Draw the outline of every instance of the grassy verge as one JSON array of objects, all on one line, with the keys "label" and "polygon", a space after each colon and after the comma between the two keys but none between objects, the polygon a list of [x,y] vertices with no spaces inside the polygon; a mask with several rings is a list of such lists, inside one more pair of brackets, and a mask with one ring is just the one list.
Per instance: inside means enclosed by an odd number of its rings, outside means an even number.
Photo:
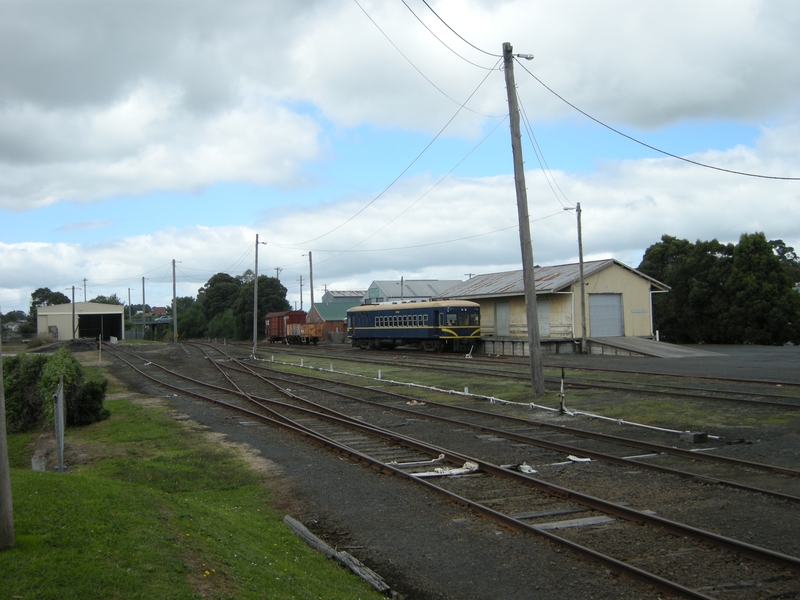
[{"label": "grassy verge", "polygon": [[70,474],[28,471],[35,435],[9,436],[16,547],[0,554],[0,598],[298,598],[382,598],[361,581],[307,547],[282,524],[282,515],[271,508],[272,496],[263,477],[230,450],[208,440],[201,432],[176,422],[160,407],[119,398],[105,402],[113,415],[108,421],[67,431],[70,450],[83,457],[84,464],[72,464]]}]

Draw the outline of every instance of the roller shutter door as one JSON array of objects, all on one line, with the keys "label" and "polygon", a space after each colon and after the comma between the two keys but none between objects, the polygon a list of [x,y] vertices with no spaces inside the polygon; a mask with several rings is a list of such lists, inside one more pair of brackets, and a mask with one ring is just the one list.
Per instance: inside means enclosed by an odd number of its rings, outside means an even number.
[{"label": "roller shutter door", "polygon": [[621,294],[589,294],[590,337],[616,337],[624,335],[623,319]]}]

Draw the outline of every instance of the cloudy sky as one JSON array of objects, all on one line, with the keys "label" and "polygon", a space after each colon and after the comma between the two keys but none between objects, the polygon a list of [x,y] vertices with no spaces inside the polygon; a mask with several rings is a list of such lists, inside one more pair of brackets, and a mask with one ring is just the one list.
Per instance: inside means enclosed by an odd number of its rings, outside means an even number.
[{"label": "cloudy sky", "polygon": [[312,252],[315,299],[326,289],[365,289],[374,279],[465,279],[468,274],[521,268],[505,83],[500,58],[503,41],[535,59],[514,65],[519,97],[528,124],[523,139],[535,261],[543,266],[578,261],[575,204],[581,203],[585,259],[614,257],[634,267],[661,235],[736,242],[742,233],[762,232],[800,250],[800,181],[748,177],[691,165],[638,145],[580,114],[564,100],[612,127],[667,152],[724,169],[774,177],[800,177],[800,3],[792,1],[640,1],[426,0],[366,0],[125,2],[0,0],[0,310],[28,309],[31,292],[41,286],[86,298],[111,294],[140,303],[144,278],[148,305],[168,305],[172,298],[172,260],[176,261],[178,296],[193,295],[217,271],[236,275],[253,268],[255,235],[260,235],[259,273],[279,276],[293,303],[309,302],[308,252]]}]

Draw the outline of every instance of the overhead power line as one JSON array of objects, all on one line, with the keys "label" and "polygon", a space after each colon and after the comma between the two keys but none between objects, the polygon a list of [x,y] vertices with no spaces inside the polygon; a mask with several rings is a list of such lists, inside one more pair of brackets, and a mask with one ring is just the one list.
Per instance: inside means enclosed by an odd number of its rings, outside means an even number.
[{"label": "overhead power line", "polygon": [[448,45],[431,30],[428,26],[414,11],[406,2],[405,0],[401,0],[406,7],[430,34],[444,46],[454,54],[466,62],[478,68],[486,70],[491,70],[495,67],[485,67],[469,60],[461,55]]},{"label": "overhead power line", "polygon": [[728,169],[692,160],[666,151],[646,143],[611,126],[589,114],[572,103],[567,100],[548,86],[540,79],[529,70],[520,61],[515,59],[517,63],[521,67],[536,81],[552,94],[569,106],[589,119],[615,133],[649,149],[672,158],[701,167],[732,174],[756,178],[776,180],[796,181],[800,181],[800,177],[774,176],[740,171],[732,169]]},{"label": "overhead power line", "polygon": [[498,58],[502,58],[502,54],[498,54],[486,51],[473,44],[466,39],[457,32],[430,6],[426,0],[422,0],[428,9],[451,31],[459,38],[473,48],[485,54]]}]

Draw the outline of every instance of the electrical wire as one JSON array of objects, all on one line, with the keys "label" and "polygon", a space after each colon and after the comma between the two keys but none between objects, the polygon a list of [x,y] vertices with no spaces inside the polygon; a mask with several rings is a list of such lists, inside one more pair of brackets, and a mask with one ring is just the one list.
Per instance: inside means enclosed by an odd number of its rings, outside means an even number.
[{"label": "electrical wire", "polygon": [[549,87],[522,64],[516,57],[515,61],[535,80],[547,90],[563,102],[581,114],[598,124],[619,135],[647,148],[664,155],[697,166],[736,175],[763,179],[793,181],[800,181],[800,177],[774,176],[746,172],[724,168],[692,160],[666,151],[646,143],[615,128],[594,117],[570,102]]},{"label": "electrical wire", "polygon": [[484,50],[476,46],[467,40],[457,32],[440,16],[436,12],[428,3],[426,0],[421,0],[431,12],[449,29],[458,37],[463,41],[473,48],[483,53],[494,57],[498,57],[502,58],[502,54],[495,54]]},{"label": "electrical wire", "polygon": [[561,189],[546,160],[543,152],[533,131],[520,97],[517,93],[517,99],[520,107],[524,125],[535,154],[540,165],[550,188],[562,208],[568,209],[561,200],[555,188],[557,188],[566,202],[574,208],[573,204]]},{"label": "electrical wire", "polygon": [[398,52],[420,75],[438,91],[447,98],[461,107],[479,116],[492,117],[498,117],[500,116],[487,115],[476,111],[468,107],[464,104],[460,103],[445,92],[440,88],[429,78],[410,60],[380,27],[363,7],[359,4],[358,0],[353,0],[367,17],[380,32]]},{"label": "electrical wire", "polygon": [[[302,246],[320,239],[336,231],[354,219],[380,198],[412,167],[443,133],[450,124],[458,115],[464,106],[460,104],[458,109],[455,113],[414,159],[376,196],[369,202],[354,214],[346,220],[327,232],[316,237],[296,244]],[[492,73],[490,70],[467,99],[467,102],[473,97]]]},{"label": "electrical wire", "polygon": [[485,67],[473,62],[462,56],[449,46],[430,29],[406,2],[405,0],[401,0],[401,1],[427,31],[445,47],[462,60],[478,68],[486,70],[492,70],[496,67]]}]

